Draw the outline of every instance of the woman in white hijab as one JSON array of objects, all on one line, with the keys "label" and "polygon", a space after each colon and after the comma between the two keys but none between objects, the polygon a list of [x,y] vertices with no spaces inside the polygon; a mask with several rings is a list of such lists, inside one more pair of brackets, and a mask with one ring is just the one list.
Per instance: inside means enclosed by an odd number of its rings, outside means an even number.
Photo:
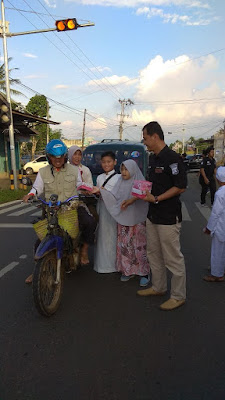
[{"label": "woman in white hijab", "polygon": [[[81,250],[81,264],[86,265],[89,263],[88,251],[89,245],[93,245],[95,238],[95,234],[97,223],[95,216],[96,210],[91,205],[87,206],[82,202],[78,208],[78,212],[79,226],[81,233],[81,239],[83,243]],[[82,155],[82,151],[79,147],[74,145],[68,149],[68,154],[69,162],[73,165],[78,166],[81,176],[83,182],[93,186],[92,176],[89,168],[81,164]]]},{"label": "woman in white hijab", "polygon": [[79,168],[81,175],[82,181],[88,184],[93,186],[93,182],[91,172],[89,168],[81,164],[82,155],[82,151],[78,146],[74,145],[75,146],[71,146],[68,150],[68,154],[69,162],[74,165],[79,167]]},{"label": "woman in white hijab", "polygon": [[111,215],[118,222],[117,251],[116,269],[122,273],[121,281],[125,282],[136,275],[140,275],[140,286],[146,286],[149,282],[149,272],[150,268],[148,263],[146,251],[146,222],[149,204],[140,199],[132,198],[131,192],[134,180],[145,180],[138,166],[134,160],[126,160],[120,166],[121,176],[110,193],[104,189],[100,189],[102,197],[106,207]]}]

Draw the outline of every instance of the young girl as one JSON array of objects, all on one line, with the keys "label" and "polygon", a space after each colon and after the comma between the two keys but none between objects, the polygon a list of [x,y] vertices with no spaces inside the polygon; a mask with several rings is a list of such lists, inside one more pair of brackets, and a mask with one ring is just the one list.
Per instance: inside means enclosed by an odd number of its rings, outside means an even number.
[{"label": "young girl", "polygon": [[106,207],[111,215],[118,222],[117,229],[117,252],[116,269],[122,273],[121,277],[121,281],[125,282],[136,275],[140,275],[140,286],[146,286],[149,282],[149,272],[150,268],[148,262],[146,252],[146,228],[145,223],[147,216],[148,208],[148,204],[142,200],[130,197],[134,180],[145,180],[139,168],[134,160],[127,160],[122,163],[120,168],[121,174],[111,193],[103,189],[100,189],[102,197]]}]

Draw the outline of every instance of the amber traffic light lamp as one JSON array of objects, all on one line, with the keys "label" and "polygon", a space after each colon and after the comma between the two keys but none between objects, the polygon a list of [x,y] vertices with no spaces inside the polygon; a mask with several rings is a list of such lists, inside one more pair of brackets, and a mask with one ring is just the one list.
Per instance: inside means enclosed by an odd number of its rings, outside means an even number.
[{"label": "amber traffic light lamp", "polygon": [[56,25],[57,31],[64,31],[73,30],[78,28],[78,24],[76,18],[72,18],[72,19],[61,20],[57,20],[55,23]]}]

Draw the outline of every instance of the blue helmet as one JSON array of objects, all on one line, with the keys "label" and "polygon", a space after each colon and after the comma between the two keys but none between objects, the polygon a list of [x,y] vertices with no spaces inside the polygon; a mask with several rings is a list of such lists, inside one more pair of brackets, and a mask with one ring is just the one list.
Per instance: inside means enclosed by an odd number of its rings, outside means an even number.
[{"label": "blue helmet", "polygon": [[64,155],[67,155],[68,150],[67,147],[61,140],[57,139],[52,139],[47,145],[45,149],[47,155],[51,155],[55,157],[60,157]]}]

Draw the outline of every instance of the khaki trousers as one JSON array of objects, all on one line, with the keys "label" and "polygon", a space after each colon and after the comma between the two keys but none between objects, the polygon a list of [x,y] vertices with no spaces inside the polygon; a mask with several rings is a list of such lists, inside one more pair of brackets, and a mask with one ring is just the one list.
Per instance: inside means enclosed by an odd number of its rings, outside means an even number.
[{"label": "khaki trousers", "polygon": [[184,258],[180,248],[180,237],[181,223],[177,223],[172,225],[166,225],[154,224],[147,219],[146,227],[147,233],[147,255],[152,275],[152,286],[155,291],[159,292],[163,292],[167,290],[167,269],[172,273],[171,286],[171,298],[181,300],[186,298],[186,275]]}]

